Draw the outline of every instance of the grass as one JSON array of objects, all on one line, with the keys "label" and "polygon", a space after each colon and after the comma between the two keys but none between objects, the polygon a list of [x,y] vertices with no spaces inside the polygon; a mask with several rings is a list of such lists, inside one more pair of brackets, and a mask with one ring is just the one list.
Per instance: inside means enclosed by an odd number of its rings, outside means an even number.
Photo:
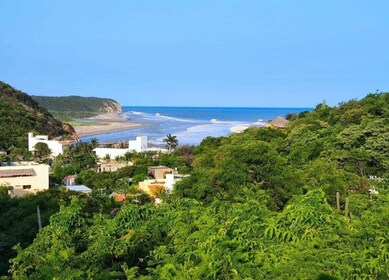
[{"label": "grass", "polygon": [[63,122],[69,123],[75,121],[75,119],[87,118],[96,116],[100,113],[82,112],[66,112],[50,111],[51,114],[57,119],[58,119]]}]

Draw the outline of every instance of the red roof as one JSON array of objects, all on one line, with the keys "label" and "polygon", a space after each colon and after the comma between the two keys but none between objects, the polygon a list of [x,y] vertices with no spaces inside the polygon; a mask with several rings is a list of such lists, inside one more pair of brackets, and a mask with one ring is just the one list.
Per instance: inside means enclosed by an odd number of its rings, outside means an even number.
[{"label": "red roof", "polygon": [[122,194],[117,194],[119,195],[114,196],[115,201],[119,202],[123,202],[126,198],[126,195]]}]

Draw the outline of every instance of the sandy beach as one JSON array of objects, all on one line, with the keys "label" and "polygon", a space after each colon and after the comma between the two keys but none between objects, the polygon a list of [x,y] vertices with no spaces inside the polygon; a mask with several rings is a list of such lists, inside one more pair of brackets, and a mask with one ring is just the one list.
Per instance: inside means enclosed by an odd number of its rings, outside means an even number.
[{"label": "sandy beach", "polygon": [[84,119],[86,125],[77,125],[73,126],[76,132],[78,137],[90,136],[107,133],[132,129],[144,126],[138,123],[131,123],[124,117],[120,114],[106,113],[108,114],[97,115],[99,116]]}]

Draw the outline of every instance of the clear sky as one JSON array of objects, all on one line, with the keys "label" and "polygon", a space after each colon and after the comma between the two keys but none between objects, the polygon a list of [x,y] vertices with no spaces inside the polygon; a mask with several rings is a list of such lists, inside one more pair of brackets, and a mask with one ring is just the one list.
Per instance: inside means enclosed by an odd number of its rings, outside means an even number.
[{"label": "clear sky", "polygon": [[190,106],[311,107],[324,100],[332,105],[355,98],[361,98],[371,91],[389,91],[389,1],[331,0],[324,1],[302,0],[243,1],[223,0],[185,0],[180,1],[122,0],[57,0],[0,0],[0,79],[30,94],[41,95],[74,95],[108,97],[118,100],[122,105]]}]

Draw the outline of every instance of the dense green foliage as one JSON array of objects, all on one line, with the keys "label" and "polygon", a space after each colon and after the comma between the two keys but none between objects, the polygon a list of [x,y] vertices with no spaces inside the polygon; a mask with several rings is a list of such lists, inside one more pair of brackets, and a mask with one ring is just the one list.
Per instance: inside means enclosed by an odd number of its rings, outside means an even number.
[{"label": "dense green foliage", "polygon": [[211,138],[205,139],[197,149],[193,165],[194,169],[190,178],[176,186],[176,195],[212,202],[214,198],[232,201],[240,200],[239,193],[242,188],[266,190],[270,196],[272,209],[281,209],[295,194],[303,194],[309,190],[320,188],[324,190],[330,203],[334,203],[334,193],[339,192],[345,195],[348,190],[357,190],[366,193],[368,186],[366,175],[383,176],[389,169],[389,94],[371,94],[359,102],[351,101],[333,109],[321,103],[313,112],[306,112],[293,116],[289,127],[285,130],[269,128],[252,128],[243,133],[217,139]]},{"label": "dense green foliage", "polygon": [[37,96],[32,96],[33,99],[38,102],[41,106],[45,108],[56,117],[60,119],[65,120],[77,118],[90,117],[100,114],[105,113],[116,113],[121,111],[121,105],[114,100],[106,98],[88,97],[73,96],[59,97]]},{"label": "dense green foliage", "polygon": [[76,146],[66,150],[61,154],[57,156],[54,163],[52,167],[53,176],[59,181],[68,175],[74,175],[79,173],[83,170],[95,167],[97,163],[97,159],[96,155],[92,152],[93,148],[92,144],[80,142]]},{"label": "dense green foliage", "polygon": [[280,213],[270,211],[266,206],[266,194],[262,191],[255,195],[247,193],[241,202],[229,203],[216,200],[208,206],[191,199],[179,199],[157,206],[124,204],[114,219],[97,212],[92,216],[83,210],[84,202],[74,199],[70,205],[51,217],[50,224],[39,233],[33,244],[24,250],[18,249],[18,255],[12,262],[12,274],[14,279],[123,279],[139,278],[144,279],[317,279],[325,274],[344,279],[385,279],[388,275],[389,254],[388,250],[389,200],[388,192],[370,200],[367,195],[352,195],[351,219],[337,213],[326,201],[324,193],[319,189],[297,198]]},{"label": "dense green foliage", "polygon": [[25,197],[18,199],[11,199],[4,195],[0,195],[0,276],[7,273],[9,259],[16,256],[16,252],[11,248],[19,243],[22,248],[28,247],[38,232],[37,213],[37,205],[40,205],[43,227],[48,224],[50,216],[59,210],[58,199],[51,197],[48,200],[48,196],[45,192],[36,196]]},{"label": "dense green foliage", "polygon": [[0,150],[7,150],[12,148],[10,147],[18,147],[15,149],[27,149],[27,132],[33,132],[48,135],[51,137],[56,137],[61,136],[66,138],[71,136],[74,131],[72,127],[66,126],[62,123],[54,118],[47,110],[42,107],[28,95],[11,87],[11,86],[0,81]]},{"label": "dense green foliage", "polygon": [[52,152],[46,143],[40,142],[38,142],[34,147],[34,155],[36,159],[40,162],[48,162],[48,160]]},{"label": "dense green foliage", "polygon": [[70,201],[68,197],[75,195],[53,190],[42,192],[36,195],[31,195],[20,198],[10,198],[7,194],[5,187],[0,187],[0,237],[0,275],[6,274],[8,267],[8,260],[12,257],[16,256],[16,252],[11,248],[19,243],[21,248],[24,248],[31,244],[38,231],[37,212],[37,206],[40,206],[42,225],[45,226],[49,224],[49,219],[51,215],[59,211],[59,206],[61,203],[66,205]]},{"label": "dense green foliage", "polygon": [[16,251],[11,249],[16,245],[20,248],[25,248],[30,245],[38,232],[37,206],[39,206],[41,215],[41,219],[43,227],[48,225],[51,216],[59,211],[60,205],[65,206],[70,204],[71,198],[76,197],[83,202],[84,207],[83,210],[87,213],[99,212],[108,214],[112,208],[118,206],[112,201],[103,197],[92,198],[80,193],[72,192],[65,192],[57,190],[50,190],[38,193],[37,195],[30,195],[20,198],[10,198],[4,191],[5,187],[0,187],[0,275],[6,275],[9,267],[9,259],[16,256]]},{"label": "dense green foliage", "polygon": [[[86,155],[93,144],[84,144],[72,151],[71,157],[62,158],[55,170],[65,171],[68,165],[78,169],[78,180],[90,184],[95,189],[105,185],[112,190],[119,185],[120,179],[135,178],[143,173],[148,165],[165,164],[171,167],[183,166],[192,175],[175,185],[175,192],[165,194],[163,203],[158,205],[124,202],[119,209],[107,201],[101,201],[102,207],[87,207],[87,201],[75,197],[50,218],[50,223],[40,231],[32,244],[26,248],[17,248],[18,255],[12,260],[10,272],[13,279],[389,279],[389,176],[388,172],[389,146],[389,94],[375,94],[358,101],[351,101],[333,109],[321,103],[315,110],[290,117],[291,122],[287,129],[253,128],[242,133],[220,138],[206,138],[197,148],[182,147],[167,155],[145,154],[127,154],[125,160],[132,160],[136,165],[111,173],[96,173],[89,168],[88,160],[77,161],[75,155]],[[339,210],[335,199],[336,192],[340,193]],[[380,194],[368,194],[372,187]],[[367,179],[370,174],[379,179]]]},{"label": "dense green foliage", "polygon": [[124,157],[115,159],[119,162],[131,162],[135,165],[122,168],[115,172],[102,172],[100,173],[95,170],[98,163],[97,158],[92,151],[97,144],[93,141],[90,143],[79,142],[76,147],[67,150],[56,158],[52,168],[53,172],[52,182],[60,184],[62,179],[68,175],[73,175],[77,174],[77,183],[86,185],[94,190],[104,190],[104,194],[111,194],[113,191],[122,192],[128,191],[130,179],[133,185],[147,178],[147,171],[149,166],[164,165],[173,168],[177,168],[183,173],[189,172],[191,168],[193,147],[185,146],[177,148],[174,152],[167,154],[153,152],[141,153],[127,153]]}]

